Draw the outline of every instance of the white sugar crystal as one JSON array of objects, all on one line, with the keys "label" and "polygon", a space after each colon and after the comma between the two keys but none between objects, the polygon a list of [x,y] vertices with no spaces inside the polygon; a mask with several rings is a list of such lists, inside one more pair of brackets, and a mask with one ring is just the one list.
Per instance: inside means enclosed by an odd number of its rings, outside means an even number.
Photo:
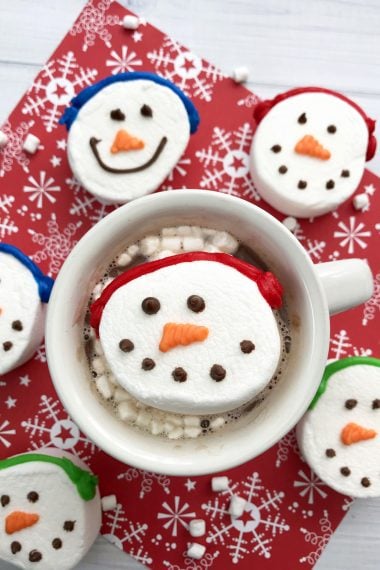
[{"label": "white sugar crystal", "polygon": [[243,514],[246,504],[246,500],[243,498],[236,495],[232,495],[231,498],[228,511],[230,515],[237,518],[241,516]]},{"label": "white sugar crystal", "polygon": [[216,418],[210,422],[210,427],[212,430],[216,430],[219,429],[225,425],[225,419],[222,417],[218,417]]},{"label": "white sugar crystal", "polygon": [[137,417],[137,413],[136,409],[133,404],[129,401],[123,401],[119,403],[118,408],[118,412],[119,416],[122,421],[134,421]]},{"label": "white sugar crystal", "polygon": [[141,240],[140,245],[141,253],[146,256],[149,256],[153,254],[159,249],[160,245],[160,240],[158,236],[154,236],[150,235],[152,236],[147,236]]},{"label": "white sugar crystal", "polygon": [[183,237],[183,250],[188,252],[189,251],[199,251],[203,250],[204,246],[204,242],[203,238],[193,236]]},{"label": "white sugar crystal", "polygon": [[7,136],[3,131],[0,131],[0,148],[2,148],[6,145],[8,141],[8,137]]},{"label": "white sugar crystal", "polygon": [[152,417],[150,413],[144,410],[140,410],[135,421],[136,425],[140,427],[147,428],[151,425]]},{"label": "white sugar crystal", "polygon": [[164,428],[164,422],[154,419],[153,419],[150,426],[151,433],[154,435],[158,435],[163,433],[165,431]]},{"label": "white sugar crystal", "polygon": [[198,560],[202,558],[206,551],[206,547],[203,545],[196,543],[192,543],[188,548],[187,553],[186,553],[189,558],[192,558]]},{"label": "white sugar crystal", "polygon": [[282,224],[290,231],[293,232],[297,229],[298,225],[297,219],[291,216],[290,216],[288,217],[287,217],[282,220]]},{"label": "white sugar crystal", "polygon": [[355,196],[354,197],[352,202],[353,202],[354,209],[359,211],[364,209],[369,206],[369,198],[367,194],[363,193]]},{"label": "white sugar crystal", "polygon": [[233,80],[238,83],[243,83],[247,81],[249,77],[249,69],[245,66],[238,66],[233,70],[232,75]]},{"label": "white sugar crystal", "polygon": [[175,426],[182,426],[183,424],[183,417],[178,415],[172,414],[165,414],[165,421],[170,423],[174,425]]},{"label": "white sugar crystal", "polygon": [[184,436],[190,438],[195,438],[199,436],[202,432],[202,429],[199,427],[185,427],[184,430]]},{"label": "white sugar crystal", "polygon": [[206,529],[206,525],[205,520],[201,519],[194,519],[189,522],[189,526],[188,529],[191,536],[196,537],[200,537],[205,535]]},{"label": "white sugar crystal", "polygon": [[124,252],[117,258],[116,263],[118,267],[124,267],[128,265],[131,261],[132,259],[130,255],[128,253]]},{"label": "white sugar crystal", "polygon": [[117,502],[116,495],[109,495],[101,498],[101,503],[103,512],[109,511],[111,510],[115,510],[117,506]]},{"label": "white sugar crystal", "polygon": [[101,374],[105,371],[105,367],[103,359],[99,357],[95,357],[92,361],[92,366],[95,372],[99,374]]},{"label": "white sugar crystal", "polygon": [[167,435],[169,439],[177,439],[181,438],[184,434],[184,432],[182,428],[180,427],[176,427],[171,431],[167,434]]},{"label": "white sugar crystal", "polygon": [[113,397],[114,401],[118,403],[121,402],[129,400],[131,400],[131,397],[128,392],[127,392],[123,389],[119,387],[119,388],[116,389],[113,395]]},{"label": "white sugar crystal", "polygon": [[136,256],[139,252],[139,246],[136,244],[132,244],[134,245],[129,246],[127,250],[128,255],[132,258]]},{"label": "white sugar crystal", "polygon": [[96,378],[95,382],[97,389],[102,396],[103,397],[108,400],[112,397],[113,393],[113,387],[106,376],[105,375],[101,375]]},{"label": "white sugar crystal", "polygon": [[132,30],[136,30],[139,26],[139,19],[137,16],[131,15],[125,15],[123,19],[123,27],[126,29]]},{"label": "white sugar crystal", "polygon": [[229,486],[229,481],[228,477],[224,476],[218,476],[212,478],[211,483],[212,490],[215,492],[219,492],[228,490]]},{"label": "white sugar crystal", "polygon": [[169,227],[167,228],[163,228],[161,231],[161,232],[162,237],[170,236],[174,236],[178,235],[177,232],[177,228],[175,227]]},{"label": "white sugar crystal", "polygon": [[183,421],[184,425],[187,427],[199,427],[200,425],[200,418],[197,416],[184,416]]},{"label": "white sugar crystal", "polygon": [[34,135],[30,133],[26,136],[22,147],[24,151],[30,154],[35,154],[37,151],[39,147],[40,143],[40,139]]},{"label": "white sugar crystal", "polygon": [[213,236],[211,241],[213,245],[217,247],[224,252],[232,254],[237,250],[239,244],[237,240],[232,235],[227,232],[218,232]]},{"label": "white sugar crystal", "polygon": [[161,245],[163,250],[171,250],[169,251],[177,252],[181,250],[182,246],[182,242],[180,237],[174,236],[166,236],[162,238],[162,240]]}]

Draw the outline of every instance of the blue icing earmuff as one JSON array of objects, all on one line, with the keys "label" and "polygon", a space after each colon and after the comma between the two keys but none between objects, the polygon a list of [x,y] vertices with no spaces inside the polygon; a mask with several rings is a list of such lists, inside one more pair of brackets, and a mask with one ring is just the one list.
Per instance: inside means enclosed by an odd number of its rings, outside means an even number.
[{"label": "blue icing earmuff", "polygon": [[26,255],[19,249],[15,246],[4,243],[0,243],[0,252],[2,252],[13,256],[31,272],[38,286],[39,296],[42,302],[47,303],[49,300],[53,285],[54,285],[54,281],[51,277],[44,275],[37,265]]},{"label": "blue icing earmuff", "polygon": [[70,101],[70,107],[67,107],[63,115],[59,121],[60,124],[64,124],[68,131],[76,118],[80,109],[93,97],[106,87],[114,83],[136,80],[148,80],[171,89],[181,100],[187,112],[189,121],[191,134],[195,133],[200,122],[199,114],[193,103],[183,92],[180,88],[170,81],[156,74],[148,72],[126,72],[110,76],[84,89]]}]

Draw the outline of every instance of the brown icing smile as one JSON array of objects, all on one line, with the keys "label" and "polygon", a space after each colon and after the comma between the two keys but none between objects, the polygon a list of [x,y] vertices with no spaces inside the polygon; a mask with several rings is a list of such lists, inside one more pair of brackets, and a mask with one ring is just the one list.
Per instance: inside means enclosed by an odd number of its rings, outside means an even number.
[{"label": "brown icing smile", "polygon": [[131,168],[120,169],[109,166],[103,161],[99,153],[97,146],[101,141],[100,139],[96,139],[95,137],[91,137],[89,143],[92,151],[98,163],[101,167],[105,171],[117,174],[125,174],[139,172],[148,168],[156,162],[163,150],[167,142],[168,138],[163,136],[155,151],[151,158],[146,162],[139,166]]}]

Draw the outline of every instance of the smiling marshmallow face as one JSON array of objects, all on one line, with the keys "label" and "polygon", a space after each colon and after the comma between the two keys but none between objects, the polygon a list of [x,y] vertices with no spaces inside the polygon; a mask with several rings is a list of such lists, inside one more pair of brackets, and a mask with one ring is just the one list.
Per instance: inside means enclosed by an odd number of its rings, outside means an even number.
[{"label": "smiling marshmallow face", "polygon": [[68,141],[68,157],[74,175],[85,188],[103,202],[114,203],[123,203],[156,190],[173,169],[187,146],[190,134],[189,118],[181,100],[170,88],[157,84],[152,80],[137,80],[116,82],[104,88],[83,106],[70,129]]},{"label": "smiling marshmallow face", "polygon": [[101,518],[100,500],[98,495],[90,501],[86,502],[80,497],[75,486],[60,467],[47,463],[33,462],[8,468],[0,471],[0,558],[24,569],[35,568],[41,570],[66,570],[73,567],[80,561],[95,539],[99,530]]},{"label": "smiling marshmallow face", "polygon": [[42,341],[45,315],[45,307],[39,298],[38,286],[31,272],[19,261],[11,255],[0,252],[0,376],[20,365],[30,358]]},{"label": "smiling marshmallow face", "polygon": [[334,373],[328,380],[326,391],[321,395],[314,408],[307,413],[298,428],[298,440],[303,454],[310,466],[324,482],[339,492],[356,497],[380,496],[380,360],[377,365],[355,364]]},{"label": "smiling marshmallow face", "polygon": [[265,387],[271,379],[279,362],[281,347],[280,334],[271,308],[260,292],[255,282],[232,267],[217,262],[202,260],[171,265],[143,275],[118,288],[105,306],[100,323],[100,340],[108,363],[118,382],[138,400],[162,410],[189,414],[216,413],[232,409],[247,402]]},{"label": "smiling marshmallow face", "polygon": [[302,217],[310,217],[317,216],[332,210],[348,198],[356,189],[363,175],[368,139],[368,131],[362,116],[348,103],[331,94],[310,92],[292,96],[275,105],[260,122],[255,133],[251,149],[251,173],[258,191],[266,201],[282,213]]}]

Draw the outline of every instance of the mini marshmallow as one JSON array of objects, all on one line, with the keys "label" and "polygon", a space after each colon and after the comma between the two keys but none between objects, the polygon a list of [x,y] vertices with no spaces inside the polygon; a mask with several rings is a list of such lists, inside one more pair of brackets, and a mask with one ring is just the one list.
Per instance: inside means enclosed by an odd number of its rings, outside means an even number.
[{"label": "mini marshmallow", "polygon": [[215,247],[219,248],[222,252],[233,254],[238,249],[239,243],[232,235],[227,232],[217,232],[212,238],[211,242]]},{"label": "mini marshmallow", "polygon": [[117,500],[116,495],[112,494],[114,495],[110,495],[102,497],[101,500],[102,511],[105,512],[113,510],[115,510],[117,506]]},{"label": "mini marshmallow", "polygon": [[138,245],[136,244],[132,244],[132,245],[128,247],[127,252],[130,257],[133,258],[139,253],[140,249]]},{"label": "mini marshmallow", "polygon": [[[135,406],[129,401],[121,401],[118,406],[118,413],[121,420],[126,421],[135,421],[137,417],[137,412]],[[146,426],[141,426],[144,427]]]},{"label": "mini marshmallow", "polygon": [[135,30],[139,27],[140,21],[138,17],[133,15],[125,15],[123,19],[122,24],[125,29],[131,30]]},{"label": "mini marshmallow", "polygon": [[361,211],[365,209],[369,206],[369,198],[367,194],[366,193],[362,193],[355,196],[354,197],[352,202],[355,209],[356,210]]},{"label": "mini marshmallow", "polygon": [[221,250],[215,246],[211,244],[206,244],[204,248],[203,247],[203,251],[210,253],[221,253]]},{"label": "mini marshmallow", "polygon": [[204,241],[202,237],[188,236],[183,238],[183,250],[186,251],[199,251],[203,250],[204,246]]},{"label": "mini marshmallow", "polygon": [[193,227],[191,226],[178,226],[177,228],[173,228],[176,230],[175,234],[171,234],[174,235],[175,235],[183,237],[187,236],[191,236],[195,235],[193,231]]},{"label": "mini marshmallow", "polygon": [[233,517],[239,518],[243,513],[245,509],[247,502],[244,498],[241,497],[236,495],[232,495],[231,498],[228,510],[228,513]]},{"label": "mini marshmallow", "polygon": [[171,414],[165,414],[165,420],[175,426],[182,426],[183,424],[183,417],[179,415]]},{"label": "mini marshmallow", "polygon": [[115,377],[113,374],[108,374],[108,376],[107,376],[110,383],[115,387],[119,387],[119,386]]},{"label": "mini marshmallow", "polygon": [[196,537],[200,537],[205,535],[206,529],[206,525],[205,520],[201,519],[192,519],[189,523],[188,529],[191,536]]},{"label": "mini marshmallow", "polygon": [[169,439],[178,439],[184,436],[184,430],[180,427],[176,427],[176,428],[169,432],[167,435]]},{"label": "mini marshmallow", "polygon": [[25,139],[22,147],[24,151],[30,154],[35,154],[37,151],[39,147],[40,143],[40,139],[36,136],[30,133],[29,132]]},{"label": "mini marshmallow", "polygon": [[216,492],[227,491],[229,488],[229,481],[228,477],[224,476],[216,476],[218,477],[213,477],[211,480],[211,486],[213,491]]},{"label": "mini marshmallow", "polygon": [[142,254],[146,256],[149,256],[153,254],[159,249],[160,245],[160,240],[158,236],[147,236],[141,240],[140,245],[140,249]]},{"label": "mini marshmallow", "polygon": [[232,79],[237,83],[244,83],[248,80],[249,76],[249,69],[245,66],[239,66],[234,69],[232,73]]},{"label": "mini marshmallow", "polygon": [[164,422],[154,419],[153,419],[150,426],[151,433],[154,435],[158,435],[164,433],[165,429],[164,428]]},{"label": "mini marshmallow", "polygon": [[114,401],[118,403],[124,401],[131,400],[131,396],[128,393],[128,392],[123,389],[119,387],[114,391],[113,397]]},{"label": "mini marshmallow", "polygon": [[200,425],[200,418],[197,416],[184,416],[183,421],[185,427],[199,427]]},{"label": "mini marshmallow", "polygon": [[210,422],[210,428],[213,430],[217,430],[224,426],[225,425],[225,421],[224,417],[221,417],[221,416],[214,419]]},{"label": "mini marshmallow", "polygon": [[100,297],[103,288],[103,284],[102,283],[98,283],[94,288],[92,292],[93,299],[96,300]]},{"label": "mini marshmallow", "polygon": [[107,399],[107,400],[111,398],[114,390],[112,385],[109,381],[107,377],[104,375],[102,375],[97,377],[95,381],[96,387],[99,392],[103,398]]},{"label": "mini marshmallow", "polygon": [[132,260],[132,258],[128,253],[124,252],[117,258],[116,263],[118,267],[125,267],[130,264],[130,263]]},{"label": "mini marshmallow", "polygon": [[199,436],[202,432],[202,430],[201,428],[193,427],[185,427],[184,430],[184,436],[190,438],[195,438]]},{"label": "mini marshmallow", "polygon": [[105,365],[104,361],[100,356],[93,358],[92,363],[92,367],[97,374],[103,374],[105,371]]},{"label": "mini marshmallow", "polygon": [[152,415],[148,412],[144,410],[140,410],[135,421],[136,425],[143,428],[147,428],[150,426],[152,419]]},{"label": "mini marshmallow", "polygon": [[162,250],[169,250],[173,252],[178,252],[181,250],[182,246],[182,241],[180,237],[176,236],[166,236],[162,238],[161,244]]},{"label": "mini marshmallow", "polygon": [[210,228],[201,228],[203,236],[206,238],[209,238],[213,236],[217,233],[217,230]]},{"label": "mini marshmallow", "polygon": [[178,233],[178,228],[176,227],[170,227],[166,228],[163,228],[161,231],[161,236],[164,237],[181,235],[182,234]]},{"label": "mini marshmallow", "polygon": [[165,257],[170,257],[176,254],[177,253],[169,250],[166,250],[166,249],[157,253],[150,258],[151,261],[162,259],[167,258]]},{"label": "mini marshmallow", "polygon": [[203,545],[196,543],[192,543],[187,550],[187,551],[186,555],[190,558],[198,560],[202,558],[204,555],[206,551],[206,547]]},{"label": "mini marshmallow", "polygon": [[298,225],[297,219],[291,216],[288,216],[282,220],[282,224],[291,232],[293,232],[297,229]]},{"label": "mini marshmallow", "polygon": [[0,148],[2,148],[7,144],[8,140],[8,136],[2,131],[0,131]]},{"label": "mini marshmallow", "polygon": [[95,339],[94,346],[94,350],[96,355],[99,356],[103,356],[103,350],[100,342],[99,339]]}]

